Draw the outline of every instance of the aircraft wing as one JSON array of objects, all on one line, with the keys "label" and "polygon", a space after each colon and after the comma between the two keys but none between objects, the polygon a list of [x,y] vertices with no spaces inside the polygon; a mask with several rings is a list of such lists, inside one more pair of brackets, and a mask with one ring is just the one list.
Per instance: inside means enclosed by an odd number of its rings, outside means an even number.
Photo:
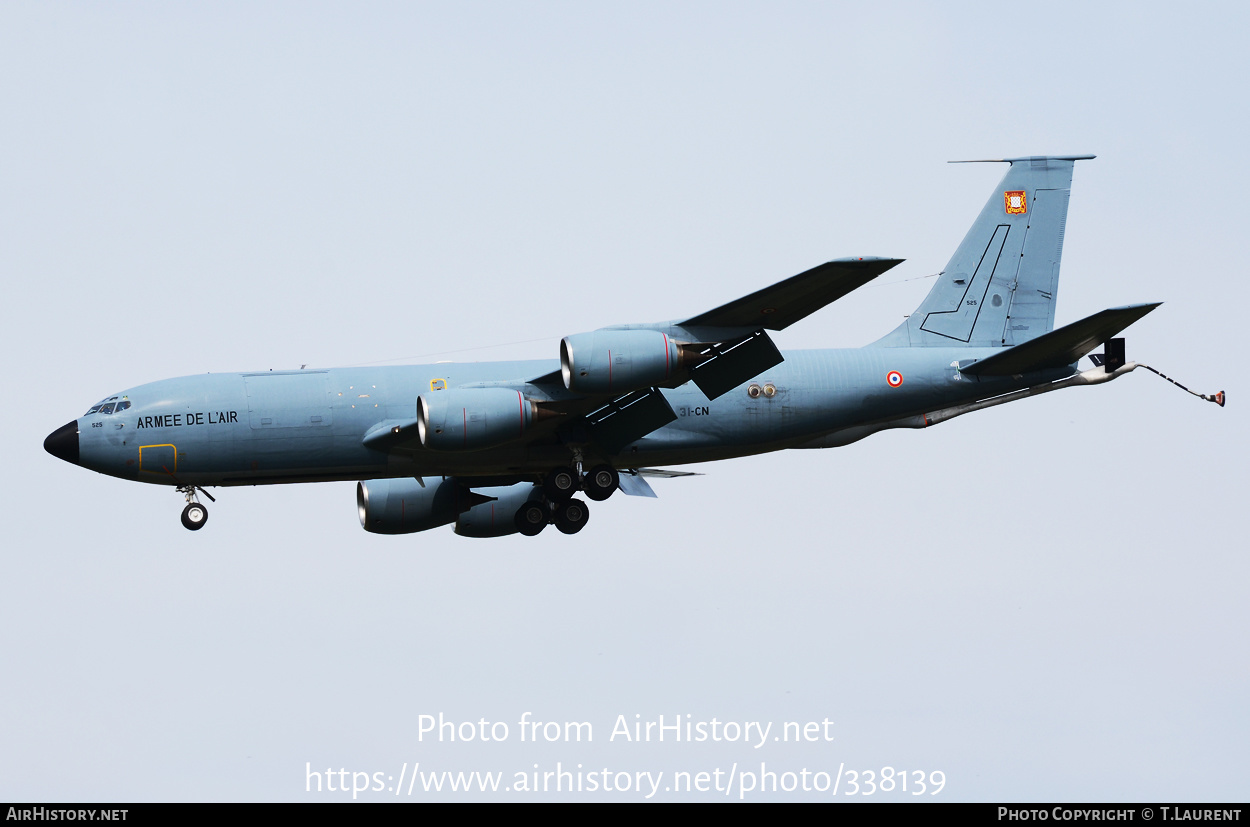
[{"label": "aircraft wing", "polygon": [[780,330],[802,319],[824,306],[844,296],[903,261],[899,259],[858,257],[831,261],[679,323],[683,326],[701,326],[739,328],[746,327]]},{"label": "aircraft wing", "polygon": [[[902,262],[898,259],[858,257],[833,260],[684,321],[664,324],[664,328],[684,328],[703,340],[681,345],[690,349],[693,366],[662,387],[674,387],[690,380],[711,400],[784,360],[764,330],[782,330]],[[644,386],[622,393],[567,392],[561,370],[518,382],[517,387],[531,386],[548,397],[542,403],[547,413],[565,417],[564,424],[573,424],[572,432],[612,453],[675,420],[677,416],[656,386]],[[379,450],[414,448],[420,444],[418,419],[384,421],[364,435],[363,444]],[[540,440],[553,440],[552,428],[543,428]]]},{"label": "aircraft wing", "polygon": [[1108,309],[976,362],[960,371],[964,374],[978,376],[997,376],[1018,375],[1072,364],[1162,304],[1150,303]]},{"label": "aircraft wing", "polygon": [[[903,261],[899,259],[860,257],[833,260],[709,311],[673,324],[699,336],[704,340],[687,346],[698,356],[683,381],[692,381],[710,401],[784,360],[764,329],[781,330],[859,287]],[[678,418],[656,386],[602,399],[584,411],[592,441],[613,452]],[[554,373],[531,380],[534,385],[554,384],[560,377]]]}]

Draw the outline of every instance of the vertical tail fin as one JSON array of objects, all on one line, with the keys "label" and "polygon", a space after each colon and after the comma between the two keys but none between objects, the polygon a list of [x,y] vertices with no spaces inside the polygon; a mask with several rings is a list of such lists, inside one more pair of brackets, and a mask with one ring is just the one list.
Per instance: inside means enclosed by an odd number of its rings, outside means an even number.
[{"label": "vertical tail fin", "polygon": [[898,328],[877,343],[883,346],[1014,346],[1053,330],[1059,271],[1074,161],[1095,157],[1083,156],[1041,156],[1005,159],[1011,166],[919,308]]}]

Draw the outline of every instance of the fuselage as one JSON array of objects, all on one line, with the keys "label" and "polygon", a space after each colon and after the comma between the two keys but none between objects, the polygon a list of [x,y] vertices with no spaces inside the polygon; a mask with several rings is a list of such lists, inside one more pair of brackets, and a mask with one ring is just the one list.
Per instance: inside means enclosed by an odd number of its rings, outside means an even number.
[{"label": "fuselage", "polygon": [[[365,445],[365,436],[393,424],[413,421],[418,395],[464,386],[508,386],[539,397],[544,391],[526,382],[559,369],[554,361],[521,361],[213,374],[163,380],[122,391],[77,420],[77,463],[100,473],[154,484],[213,486],[437,476],[503,480],[538,475],[570,456],[561,440],[529,440],[478,451],[435,451],[419,446],[391,450]],[[980,381],[960,374],[958,366],[993,352],[974,348],[869,348],[790,351],[782,363],[716,399],[708,400],[692,383],[661,391],[678,417],[673,422],[601,459],[619,468],[711,461],[793,447],[823,447],[840,443],[829,435],[894,427],[890,422],[966,401],[986,398],[1074,372],[1070,368],[1027,377]]]}]

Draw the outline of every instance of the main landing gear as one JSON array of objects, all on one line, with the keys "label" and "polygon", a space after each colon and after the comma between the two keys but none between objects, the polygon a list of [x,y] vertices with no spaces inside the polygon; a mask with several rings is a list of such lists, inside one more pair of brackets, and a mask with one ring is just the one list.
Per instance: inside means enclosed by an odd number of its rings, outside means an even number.
[{"label": "main landing gear", "polygon": [[536,536],[550,523],[554,523],[559,531],[565,534],[576,534],[588,523],[589,513],[588,505],[579,499],[573,498],[573,494],[580,488],[592,502],[607,500],[619,486],[619,474],[611,466],[604,464],[595,467],[582,476],[577,469],[557,468],[547,474],[542,483],[542,498],[530,500],[517,511],[514,520],[518,531],[525,536]]},{"label": "main landing gear", "polygon": [[200,491],[211,501],[215,502],[215,498],[205,490],[196,486],[179,486],[176,490],[184,494],[187,504],[181,515],[181,521],[184,527],[195,532],[204,526],[208,518],[208,508],[199,502],[196,492]]},{"label": "main landing gear", "polygon": [[601,465],[591,469],[583,478],[582,487],[587,496],[594,501],[602,501],[607,499],[619,488],[619,473],[609,465]]}]

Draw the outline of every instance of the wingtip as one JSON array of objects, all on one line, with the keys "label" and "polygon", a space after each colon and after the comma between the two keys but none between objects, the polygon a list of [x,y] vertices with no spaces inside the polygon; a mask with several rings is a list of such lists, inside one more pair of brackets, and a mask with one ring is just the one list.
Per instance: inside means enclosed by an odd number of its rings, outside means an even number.
[{"label": "wingtip", "polygon": [[1137,303],[1110,308],[1108,310],[1117,311],[1132,311],[1139,310],[1144,314],[1150,312],[1159,307],[1165,302],[1153,302]]},{"label": "wingtip", "polygon": [[877,266],[882,265],[889,267],[896,266],[906,260],[902,258],[871,256],[852,256],[834,259],[828,263],[832,264]]}]

